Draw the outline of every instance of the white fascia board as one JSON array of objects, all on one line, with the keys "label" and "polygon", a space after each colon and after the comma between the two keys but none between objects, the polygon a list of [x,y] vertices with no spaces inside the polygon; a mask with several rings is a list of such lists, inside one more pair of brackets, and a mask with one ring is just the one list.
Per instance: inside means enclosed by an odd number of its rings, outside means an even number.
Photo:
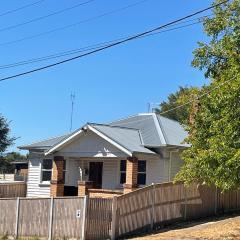
[{"label": "white fascia board", "polygon": [[120,150],[127,154],[127,155],[132,156],[132,153],[127,149],[122,146],[114,141],[110,138],[105,135],[93,127],[89,125],[88,124],[87,128],[98,135],[99,136],[111,144],[116,147]]},{"label": "white fascia board", "polygon": [[81,128],[80,130],[76,132],[64,140],[62,141],[58,144],[54,146],[47,151],[45,152],[45,156],[46,156],[54,152],[55,151],[60,150],[58,149],[62,147],[72,139],[78,135],[83,131]]},{"label": "white fascia board", "polygon": [[154,113],[152,114],[155,125],[159,136],[161,141],[163,145],[166,145],[166,141],[162,130],[160,126],[159,120],[157,118],[156,114]]}]

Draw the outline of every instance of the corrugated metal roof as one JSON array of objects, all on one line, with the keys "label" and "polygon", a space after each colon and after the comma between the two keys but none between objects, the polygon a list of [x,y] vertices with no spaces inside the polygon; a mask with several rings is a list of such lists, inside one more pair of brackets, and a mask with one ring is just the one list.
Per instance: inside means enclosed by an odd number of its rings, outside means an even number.
[{"label": "corrugated metal roof", "polygon": [[65,134],[67,135],[63,135],[47,139],[32,143],[27,145],[21,146],[18,148],[23,149],[28,149],[32,148],[41,149],[48,149],[56,144],[60,142],[69,136],[71,134]]},{"label": "corrugated metal roof", "polygon": [[92,126],[100,132],[125,148],[131,152],[147,153],[154,154],[156,154],[150,150],[146,148],[142,145],[141,135],[139,131],[140,130],[122,127],[118,127],[106,125],[92,124],[90,125]]},{"label": "corrugated metal roof", "polygon": [[116,121],[110,123],[110,125],[115,126],[119,126],[135,128],[140,130],[141,134],[143,139],[144,145],[149,146],[160,146],[163,144],[160,139],[157,129],[157,128],[154,122],[153,115],[151,114],[140,114],[142,115],[138,115]]},{"label": "corrugated metal roof", "polygon": [[[108,137],[125,148],[132,152],[154,153],[145,147],[151,148],[169,145],[176,146],[188,147],[188,144],[183,144],[184,139],[186,138],[188,134],[180,124],[176,121],[171,120],[160,115],[153,113],[148,114],[140,114],[123,119],[115,121],[105,125],[101,124],[91,123],[89,124]],[[46,150],[51,148],[59,144],[65,140],[77,131],[73,132],[73,133],[60,136],[37,142],[27,145],[19,147],[21,149],[41,149]]]},{"label": "corrugated metal roof", "polygon": [[183,144],[184,139],[188,136],[187,130],[186,132],[184,129],[184,128],[179,122],[169,119],[158,114],[156,114],[158,120],[165,139],[167,145],[182,146],[190,146],[187,144]]}]

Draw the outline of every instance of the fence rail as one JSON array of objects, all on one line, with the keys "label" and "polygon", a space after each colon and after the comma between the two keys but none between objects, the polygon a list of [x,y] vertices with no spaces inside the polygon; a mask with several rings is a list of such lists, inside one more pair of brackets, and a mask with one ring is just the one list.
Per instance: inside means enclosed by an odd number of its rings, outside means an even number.
[{"label": "fence rail", "polygon": [[196,218],[208,216],[223,212],[240,209],[240,191],[231,191],[223,194],[214,187],[200,186],[193,184],[187,188],[181,183],[164,183],[162,184],[155,184],[121,196],[116,196],[112,199],[108,198],[69,197],[47,198],[0,198],[0,236],[7,234],[16,237],[29,237],[34,236],[42,238],[55,239],[67,238],[76,239],[110,239],[123,238],[128,235],[141,231],[152,230],[171,222],[190,220]]},{"label": "fence rail", "polygon": [[10,183],[0,183],[0,198],[7,198],[22,197],[26,197],[26,183],[22,182],[14,182]]}]

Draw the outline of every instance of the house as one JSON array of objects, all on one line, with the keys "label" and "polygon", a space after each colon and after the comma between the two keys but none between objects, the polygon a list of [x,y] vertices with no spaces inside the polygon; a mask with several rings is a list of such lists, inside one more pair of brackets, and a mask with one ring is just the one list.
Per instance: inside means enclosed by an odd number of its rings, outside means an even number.
[{"label": "house", "polygon": [[187,137],[187,133],[179,123],[154,113],[145,113],[132,116],[106,124],[88,123],[71,133],[62,136],[56,137],[19,147],[20,149],[29,150],[29,163],[27,189],[27,197],[34,197],[65,196],[75,195],[94,194],[98,195],[111,194],[119,194],[123,192],[128,192],[140,187],[154,183],[159,183],[172,180],[175,175],[179,170],[182,164],[179,153],[189,145],[183,143],[183,140]]},{"label": "house", "polygon": [[13,164],[15,169],[14,170],[14,181],[25,181],[26,177],[27,179],[28,171],[28,163],[27,159],[21,159],[17,160],[10,163]]}]

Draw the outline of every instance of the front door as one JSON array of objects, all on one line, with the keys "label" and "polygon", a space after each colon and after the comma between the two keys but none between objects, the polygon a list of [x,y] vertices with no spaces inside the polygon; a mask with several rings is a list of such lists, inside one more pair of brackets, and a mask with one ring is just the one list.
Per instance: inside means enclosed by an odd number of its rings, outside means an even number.
[{"label": "front door", "polygon": [[89,181],[92,181],[93,183],[93,188],[102,188],[102,175],[103,163],[101,162],[90,162],[89,165]]}]

